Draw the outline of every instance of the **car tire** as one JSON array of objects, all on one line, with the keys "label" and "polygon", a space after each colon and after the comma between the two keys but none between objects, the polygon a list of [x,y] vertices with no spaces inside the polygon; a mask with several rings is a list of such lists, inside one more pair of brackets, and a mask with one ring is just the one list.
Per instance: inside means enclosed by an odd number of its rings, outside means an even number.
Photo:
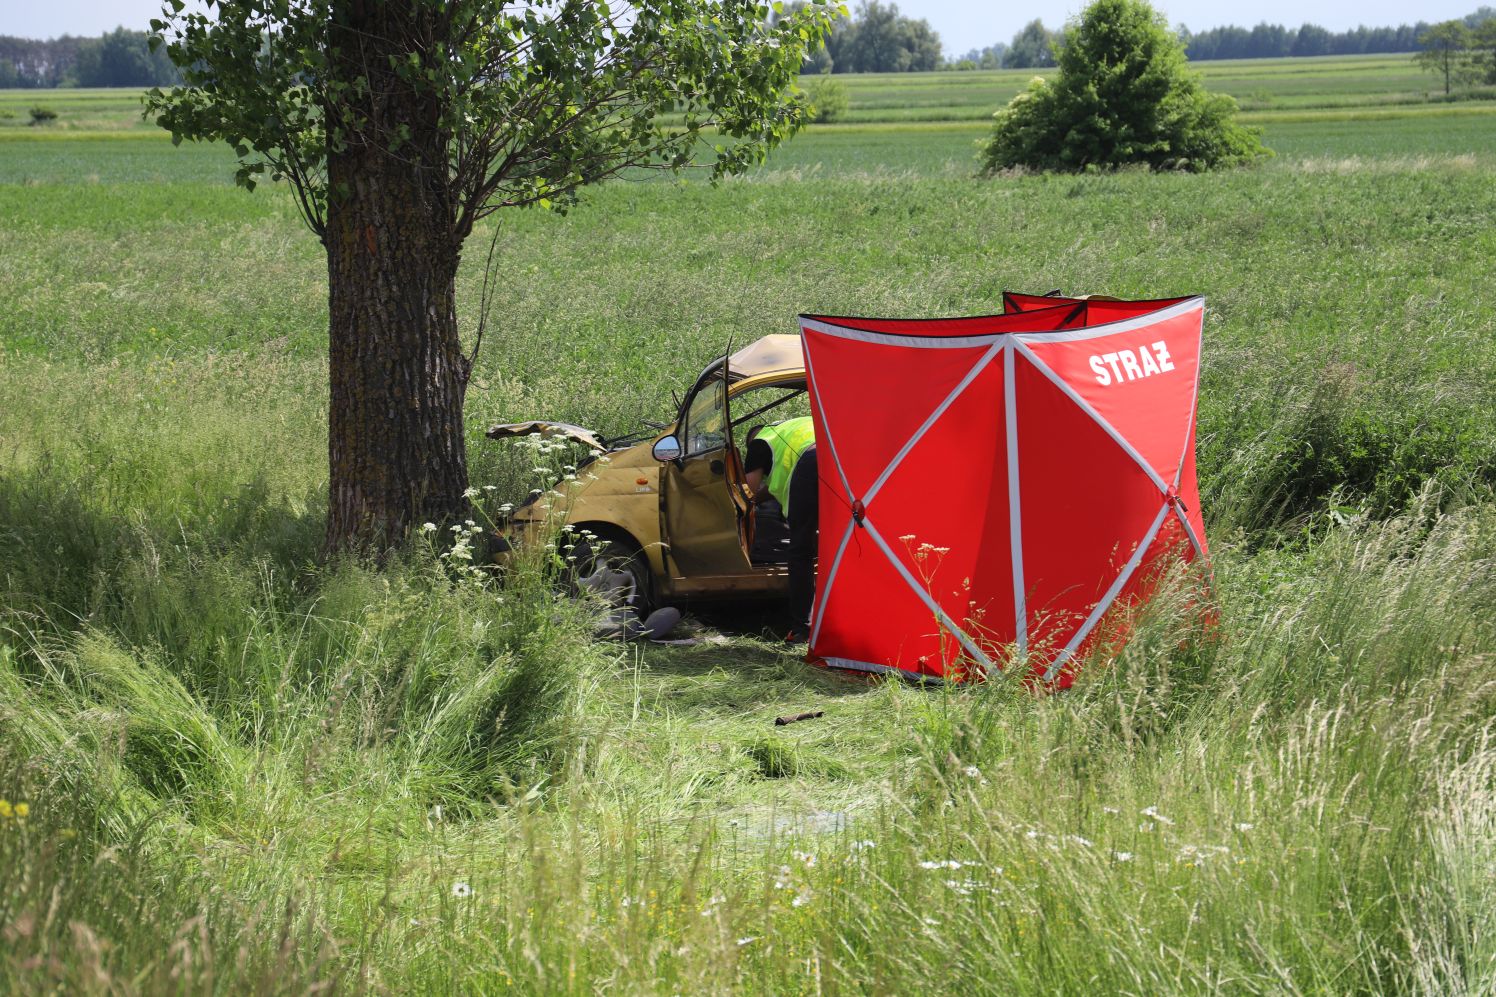
[{"label": "car tire", "polygon": [[627,586],[632,589],[632,598],[619,602],[637,611],[641,618],[647,616],[655,607],[652,573],[643,550],[630,536],[611,532],[597,532],[594,539],[582,538],[577,541],[573,551],[575,557],[572,570],[572,582],[578,590],[592,587],[587,580],[599,577],[598,573],[603,571],[628,574]]}]

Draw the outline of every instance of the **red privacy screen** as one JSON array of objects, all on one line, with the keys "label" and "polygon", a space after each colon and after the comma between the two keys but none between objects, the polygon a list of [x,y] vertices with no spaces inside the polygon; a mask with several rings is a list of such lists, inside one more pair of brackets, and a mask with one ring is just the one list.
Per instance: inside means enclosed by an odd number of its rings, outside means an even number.
[{"label": "red privacy screen", "polygon": [[1162,568],[1207,554],[1195,478],[1194,430],[1203,309],[1201,297],[1134,302],[1008,294],[1003,316],[921,320],[800,316],[821,477],[819,560],[809,653],[836,667],[963,679],[1019,664],[1047,682],[1068,687],[1077,662],[1118,610],[1146,597]]}]

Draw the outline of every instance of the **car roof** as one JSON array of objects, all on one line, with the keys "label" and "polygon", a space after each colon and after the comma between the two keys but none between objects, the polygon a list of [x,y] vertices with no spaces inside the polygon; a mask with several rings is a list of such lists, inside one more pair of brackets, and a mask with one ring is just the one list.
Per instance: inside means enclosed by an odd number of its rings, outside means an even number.
[{"label": "car roof", "polygon": [[804,371],[804,356],[800,336],[788,334],[772,334],[749,344],[731,355],[728,362],[731,377],[736,380],[781,372]]}]

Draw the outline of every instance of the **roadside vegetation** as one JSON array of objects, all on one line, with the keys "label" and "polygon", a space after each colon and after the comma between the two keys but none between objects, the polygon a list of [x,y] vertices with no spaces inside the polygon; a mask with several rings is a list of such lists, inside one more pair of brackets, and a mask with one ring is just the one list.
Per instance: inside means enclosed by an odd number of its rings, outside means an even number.
[{"label": "roadside vegetation", "polygon": [[1170,31],[1166,19],[1143,0],[1093,0],[1073,24],[1058,57],[1058,70],[1053,81],[1039,77],[994,116],[993,132],[982,148],[983,172],[1022,169],[1076,173],[1109,170],[1131,165],[1196,172],[1241,165],[1269,155],[1255,132],[1236,122],[1237,105],[1231,97],[1206,91],[1186,64],[1183,43]]},{"label": "roadside vegetation", "polygon": [[[882,79],[845,76],[851,125],[815,126],[751,175],[722,184],[615,183],[564,217],[534,210],[504,220],[497,265],[510,278],[467,404],[473,483],[499,503],[534,486],[536,460],[482,440],[489,423],[549,415],[615,433],[670,414],[670,393],[728,343],[791,329],[795,311],[927,314],[991,310],[1004,287],[1139,296],[1203,292],[1209,305],[1198,446],[1218,616],[1203,632],[1182,599],[1164,597],[1118,660],[1093,663],[1071,694],[1042,698],[1009,681],[950,691],[850,682],[812,670],[770,640],[734,632],[682,649],[593,643],[586,608],[555,600],[537,561],[499,587],[452,571],[436,538],[384,573],[317,560],[326,512],[326,268],[287,194],[234,190],[228,150],[181,148],[135,127],[118,93],[56,94],[54,127],[26,128],[27,95],[0,94],[23,117],[0,125],[0,731],[0,989],[90,992],[376,990],[620,992],[1485,993],[1496,987],[1496,683],[1496,378],[1491,103],[1398,104],[1423,82],[1407,57],[1386,80],[1360,62],[1293,60],[1312,82],[1266,63],[1226,67],[1264,96],[1260,121],[1276,159],[1233,173],[975,178],[983,121],[903,123],[931,93],[987,74],[916,76],[905,108]],[[482,277],[472,265],[458,275],[459,301],[476,304]],[[773,717],[812,708],[826,716],[777,729]]]}]

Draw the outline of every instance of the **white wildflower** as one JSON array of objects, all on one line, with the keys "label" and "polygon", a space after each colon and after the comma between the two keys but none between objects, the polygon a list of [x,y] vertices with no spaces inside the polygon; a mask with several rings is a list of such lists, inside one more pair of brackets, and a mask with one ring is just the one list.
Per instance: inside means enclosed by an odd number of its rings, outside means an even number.
[{"label": "white wildflower", "polygon": [[479,489],[475,487],[468,487],[463,494],[464,498],[469,499],[473,499],[479,497],[480,493]]},{"label": "white wildflower", "polygon": [[946,869],[957,870],[962,867],[962,863],[957,860],[927,860],[919,862],[920,868],[928,870]]},{"label": "white wildflower", "polygon": [[852,842],[849,847],[853,851],[860,851],[873,848],[877,845],[873,840],[867,839]]},{"label": "white wildflower", "polygon": [[792,856],[797,860],[802,862],[809,867],[816,865],[816,856],[812,853],[797,851],[792,851]]},{"label": "white wildflower", "polygon": [[1114,851],[1113,856],[1114,860],[1120,863],[1132,861],[1134,857],[1133,853],[1121,851]]},{"label": "white wildflower", "polygon": [[1068,835],[1068,840],[1075,844],[1085,847],[1091,847],[1093,842],[1079,835]]},{"label": "white wildflower", "polygon": [[1193,865],[1199,865],[1213,857],[1229,854],[1229,847],[1217,845],[1208,845],[1198,846],[1186,844],[1179,851],[1176,861]]},{"label": "white wildflower", "polygon": [[435,522],[424,522],[420,528],[421,532],[427,534],[434,533],[437,529]]},{"label": "white wildflower", "polygon": [[1150,806],[1145,808],[1141,811],[1142,815],[1150,818],[1164,825],[1173,825],[1175,822],[1171,819],[1159,813],[1156,806]]},{"label": "white wildflower", "polygon": [[467,882],[461,881],[454,883],[451,889],[452,896],[459,898],[467,898],[473,894],[473,889]]},{"label": "white wildflower", "polygon": [[974,779],[979,779],[983,776],[980,770],[976,765],[968,765],[963,769],[963,773],[969,778]]},{"label": "white wildflower", "polygon": [[745,946],[757,940],[757,936],[744,936],[736,940],[736,944],[739,948]]},{"label": "white wildflower", "polygon": [[1240,822],[1235,825],[1236,831],[1243,833],[1250,831],[1254,828],[1254,824],[1249,822]]}]

